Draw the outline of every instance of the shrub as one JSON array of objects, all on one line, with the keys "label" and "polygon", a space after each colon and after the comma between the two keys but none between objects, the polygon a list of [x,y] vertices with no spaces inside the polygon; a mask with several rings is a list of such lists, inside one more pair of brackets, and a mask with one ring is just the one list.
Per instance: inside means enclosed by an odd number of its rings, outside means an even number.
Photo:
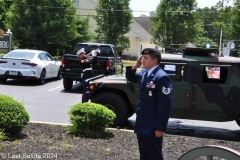
[{"label": "shrub", "polygon": [[29,120],[29,115],[26,111],[22,103],[21,103],[9,96],[0,94],[0,129],[1,129],[6,133],[13,134],[17,134],[28,124]]},{"label": "shrub", "polygon": [[0,142],[1,142],[5,139],[7,138],[6,134],[1,130],[0,131]]},{"label": "shrub", "polygon": [[1,58],[7,54],[1,53],[0,54],[0,58]]},{"label": "shrub", "polygon": [[105,131],[105,128],[111,124],[116,117],[115,113],[109,109],[102,105],[93,103],[91,102],[88,102],[84,103],[79,103],[71,107],[70,111],[68,113],[70,117],[70,121],[72,125],[68,128],[71,133],[75,135],[82,135],[93,136]]}]

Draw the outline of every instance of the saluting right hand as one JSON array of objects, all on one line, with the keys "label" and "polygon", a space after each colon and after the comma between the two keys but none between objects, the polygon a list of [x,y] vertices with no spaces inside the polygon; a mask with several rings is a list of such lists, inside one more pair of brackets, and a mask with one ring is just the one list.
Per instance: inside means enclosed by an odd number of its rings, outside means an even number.
[{"label": "saluting right hand", "polygon": [[132,69],[136,69],[140,67],[141,67],[142,63],[142,56],[140,56],[133,67],[132,68]]}]

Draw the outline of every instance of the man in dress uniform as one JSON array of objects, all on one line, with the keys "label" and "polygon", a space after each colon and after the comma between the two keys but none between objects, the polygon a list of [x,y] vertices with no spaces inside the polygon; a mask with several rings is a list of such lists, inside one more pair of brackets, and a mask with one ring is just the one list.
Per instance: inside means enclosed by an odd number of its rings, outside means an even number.
[{"label": "man in dress uniform", "polygon": [[[153,48],[145,48],[142,52],[142,54],[136,62],[134,66],[130,66],[126,67],[126,76],[127,80],[134,82],[139,83],[139,91],[138,104],[136,113],[137,117],[136,118],[135,127],[134,131],[137,135],[138,142],[140,154],[140,160],[162,160],[163,158],[162,149],[163,137],[166,130],[171,110],[172,104],[172,86],[171,81],[168,75],[161,69],[159,65],[161,58],[161,54],[157,49]],[[136,69],[140,67],[143,63],[143,68],[140,72],[136,72]]]},{"label": "man in dress uniform", "polygon": [[93,77],[92,64],[95,63],[96,59],[95,57],[97,56],[93,50],[92,55],[90,59],[88,58],[87,57],[86,53],[83,47],[81,50],[80,48],[80,50],[76,52],[77,56],[80,60],[81,65],[83,70],[82,82],[83,90],[82,98],[82,102],[87,102],[89,99],[88,94],[85,94],[85,80],[90,78]]}]

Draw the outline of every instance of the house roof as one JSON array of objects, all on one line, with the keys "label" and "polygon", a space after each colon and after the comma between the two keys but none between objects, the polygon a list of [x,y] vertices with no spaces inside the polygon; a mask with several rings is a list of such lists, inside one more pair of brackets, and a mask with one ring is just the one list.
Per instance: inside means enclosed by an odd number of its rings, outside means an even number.
[{"label": "house roof", "polygon": [[95,5],[96,8],[97,0],[89,0],[90,2],[91,3]]},{"label": "house roof", "polygon": [[133,23],[130,24],[131,30],[130,29],[130,34],[134,36],[135,38],[140,39],[146,40],[150,41],[152,39],[152,35],[145,29],[133,18]]},{"label": "house roof", "polygon": [[150,33],[151,35],[150,30],[152,27],[152,26],[151,22],[150,17],[147,16],[143,14],[144,15],[142,15],[139,17],[134,17],[133,19],[138,23],[147,31],[148,31],[149,35]]}]

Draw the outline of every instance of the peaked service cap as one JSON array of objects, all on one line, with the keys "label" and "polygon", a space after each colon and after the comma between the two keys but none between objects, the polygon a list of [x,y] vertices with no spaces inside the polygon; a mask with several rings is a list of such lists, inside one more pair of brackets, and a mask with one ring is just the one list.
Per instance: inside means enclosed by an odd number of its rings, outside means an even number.
[{"label": "peaked service cap", "polygon": [[80,50],[76,52],[77,55],[81,54],[86,53],[84,49],[85,48],[81,48]]},{"label": "peaked service cap", "polygon": [[161,56],[161,55],[160,51],[154,48],[147,48],[143,49],[143,51],[141,53],[142,55],[147,54],[152,54]]}]

